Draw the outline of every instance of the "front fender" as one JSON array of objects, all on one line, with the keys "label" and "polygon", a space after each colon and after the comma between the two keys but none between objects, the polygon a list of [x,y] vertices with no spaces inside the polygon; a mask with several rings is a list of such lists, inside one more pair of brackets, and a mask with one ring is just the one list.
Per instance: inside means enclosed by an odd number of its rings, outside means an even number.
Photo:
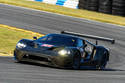
[{"label": "front fender", "polygon": [[[19,43],[23,43],[24,44],[28,46],[26,47],[31,46],[29,47],[34,47],[35,45],[33,42],[33,40],[26,39],[22,39],[20,40],[19,40],[17,44]],[[16,44],[16,48],[19,48],[17,46]]]}]

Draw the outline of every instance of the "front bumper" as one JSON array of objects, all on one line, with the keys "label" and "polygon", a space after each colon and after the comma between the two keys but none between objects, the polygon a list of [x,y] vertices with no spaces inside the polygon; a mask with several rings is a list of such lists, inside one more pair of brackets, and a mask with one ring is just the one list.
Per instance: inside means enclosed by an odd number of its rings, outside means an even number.
[{"label": "front bumper", "polygon": [[37,63],[43,64],[51,66],[60,67],[61,68],[72,67],[72,57],[70,56],[66,56],[64,57],[60,55],[53,53],[50,54],[40,53],[28,51],[21,49],[17,49],[17,47],[14,51],[14,59],[16,60],[25,61]]}]

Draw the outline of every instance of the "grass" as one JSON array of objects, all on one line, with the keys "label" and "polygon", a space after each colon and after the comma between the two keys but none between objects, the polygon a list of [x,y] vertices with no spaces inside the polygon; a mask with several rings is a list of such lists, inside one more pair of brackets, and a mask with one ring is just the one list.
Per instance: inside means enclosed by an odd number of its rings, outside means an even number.
[{"label": "grass", "polygon": [[52,12],[66,15],[78,17],[83,18],[94,20],[108,23],[116,24],[125,26],[125,19],[124,17],[116,16],[105,14],[95,12],[84,10],[76,9],[78,10],[74,9],[68,8],[60,6],[47,4],[46,3],[36,2],[24,0],[0,0],[0,3],[10,4],[13,5],[26,7],[40,10]]},{"label": "grass", "polygon": [[0,23],[0,56],[1,54],[5,55],[12,54],[17,42],[21,39],[24,38],[32,39],[33,36],[39,36],[37,37],[43,36],[41,34],[29,31],[28,31],[21,29],[16,29],[16,28],[4,25],[1,25]]}]

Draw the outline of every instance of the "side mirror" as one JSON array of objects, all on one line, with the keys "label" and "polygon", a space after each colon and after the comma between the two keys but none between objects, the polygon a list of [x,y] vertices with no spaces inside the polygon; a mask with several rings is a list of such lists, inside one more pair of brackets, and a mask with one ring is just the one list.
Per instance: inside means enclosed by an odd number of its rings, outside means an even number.
[{"label": "side mirror", "polygon": [[33,37],[34,40],[37,40],[37,37]]}]

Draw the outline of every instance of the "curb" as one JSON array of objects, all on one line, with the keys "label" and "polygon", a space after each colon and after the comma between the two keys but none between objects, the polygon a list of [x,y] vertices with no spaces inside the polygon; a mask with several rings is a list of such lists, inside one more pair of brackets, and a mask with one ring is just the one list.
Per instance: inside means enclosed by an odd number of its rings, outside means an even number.
[{"label": "curb", "polygon": [[44,36],[44,35],[39,33],[26,30],[17,28],[16,27],[12,27],[7,25],[0,24],[0,27],[7,28],[13,30],[24,32],[37,35],[40,36]]}]

